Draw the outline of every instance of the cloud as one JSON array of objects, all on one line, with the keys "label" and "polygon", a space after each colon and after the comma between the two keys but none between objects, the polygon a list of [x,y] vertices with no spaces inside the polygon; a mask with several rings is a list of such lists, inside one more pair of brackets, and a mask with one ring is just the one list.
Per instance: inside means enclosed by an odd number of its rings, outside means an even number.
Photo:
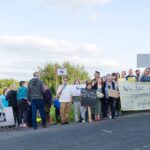
[{"label": "cloud", "polygon": [[70,41],[58,39],[49,38],[40,36],[1,36],[0,39],[0,57],[1,59],[0,68],[2,68],[0,71],[0,77],[4,79],[4,75],[9,76],[13,76],[13,78],[16,71],[16,75],[15,78],[21,78],[20,74],[24,71],[24,72],[28,74],[25,78],[29,78],[29,73],[32,76],[32,72],[37,69],[37,66],[43,66],[48,62],[57,62],[61,63],[65,61],[69,61],[75,64],[89,64],[90,62],[89,56],[93,55],[94,56],[98,53],[100,53],[98,46],[92,43],[78,43],[80,44],[70,42]]},{"label": "cloud", "polygon": [[46,63],[50,62],[54,63],[56,62],[61,63],[65,61],[69,61],[74,64],[83,65],[84,65],[87,70],[90,74],[91,77],[93,73],[96,70],[98,70],[104,74],[109,73],[107,72],[117,71],[116,69],[122,68],[126,66],[124,66],[116,60],[115,61],[111,59],[103,58],[103,52],[99,47],[99,46],[93,43],[73,43],[69,41],[66,40],[56,39],[40,36],[1,36],[0,39],[0,57],[1,61],[0,66],[0,78],[13,78],[21,80],[23,79],[27,80],[31,78],[33,72],[38,69],[36,68],[39,66],[43,67]]},{"label": "cloud", "polygon": [[93,6],[91,7],[99,5],[106,4],[110,3],[111,0],[34,0],[34,2],[39,3],[43,3],[51,5],[64,6],[71,7],[69,6],[73,7],[77,7],[88,6]]},{"label": "cloud", "polygon": [[91,12],[88,17],[89,17],[89,19],[93,22],[94,22],[98,21],[99,17],[100,16],[98,12]]}]

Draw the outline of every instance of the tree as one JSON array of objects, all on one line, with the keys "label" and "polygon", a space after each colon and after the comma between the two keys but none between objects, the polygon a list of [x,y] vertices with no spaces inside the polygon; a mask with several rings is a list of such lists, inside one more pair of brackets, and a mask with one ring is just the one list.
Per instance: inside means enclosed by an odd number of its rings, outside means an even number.
[{"label": "tree", "polygon": [[62,79],[62,77],[61,76],[57,76],[57,69],[59,68],[63,68],[63,67],[67,69],[67,74],[68,80],[70,84],[74,84],[73,83],[75,79],[81,79],[79,80],[84,81],[88,79],[89,77],[88,78],[88,73],[85,71],[84,66],[76,65],[74,65],[67,61],[62,64],[54,63],[56,64],[50,63],[46,64],[43,68],[39,68],[39,72],[40,71],[42,75],[42,79],[45,83],[47,85],[51,88],[53,94],[56,94],[56,90],[58,85],[61,83]]}]

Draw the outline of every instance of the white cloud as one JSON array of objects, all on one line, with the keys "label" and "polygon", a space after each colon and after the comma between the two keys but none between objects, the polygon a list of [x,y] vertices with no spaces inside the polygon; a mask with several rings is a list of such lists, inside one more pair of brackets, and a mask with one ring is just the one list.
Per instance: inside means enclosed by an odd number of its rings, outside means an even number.
[{"label": "white cloud", "polygon": [[32,76],[33,71],[37,70],[37,66],[43,66],[47,63],[50,62],[54,63],[56,62],[61,63],[65,61],[69,61],[74,64],[77,64],[84,65],[87,70],[88,72],[89,70],[90,75],[93,74],[94,70],[98,70],[104,73],[109,72],[110,72],[119,68],[126,67],[124,66],[118,62],[111,59],[103,58],[103,52],[96,44],[90,43],[71,43],[70,41],[50,38],[45,37],[31,36],[1,36],[0,39],[0,57],[1,61],[0,66],[0,78],[13,78],[21,80],[22,79],[30,79]]},{"label": "white cloud", "polygon": [[51,5],[64,6],[74,7],[89,6],[93,6],[105,4],[107,4],[112,0],[34,0],[34,2],[41,3],[43,3]]},{"label": "white cloud", "polygon": [[94,22],[98,21],[99,17],[100,16],[98,12],[91,12],[88,17],[89,17],[89,19],[93,22]]}]

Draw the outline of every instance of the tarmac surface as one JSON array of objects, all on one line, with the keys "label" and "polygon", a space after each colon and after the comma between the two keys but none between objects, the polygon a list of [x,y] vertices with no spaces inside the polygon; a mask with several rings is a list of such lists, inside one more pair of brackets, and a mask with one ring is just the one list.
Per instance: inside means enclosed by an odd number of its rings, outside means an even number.
[{"label": "tarmac surface", "polygon": [[74,123],[67,125],[52,125],[44,129],[39,127],[37,130],[29,129],[16,129],[12,130],[8,129],[0,129],[0,150],[150,150],[150,113],[146,112],[147,113],[141,113],[124,116],[122,116],[117,119],[111,120],[113,119],[98,122],[94,122],[90,124],[88,123]]}]

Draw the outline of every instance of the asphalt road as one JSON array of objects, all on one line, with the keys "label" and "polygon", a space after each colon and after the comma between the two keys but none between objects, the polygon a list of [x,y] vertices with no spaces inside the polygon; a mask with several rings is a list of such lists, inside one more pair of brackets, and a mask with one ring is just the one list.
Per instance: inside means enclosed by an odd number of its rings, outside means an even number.
[{"label": "asphalt road", "polygon": [[150,113],[140,113],[136,114],[127,116],[123,116],[117,119],[113,120],[107,120],[99,122],[80,124],[75,124],[75,123],[63,126],[59,125],[53,125],[45,129],[39,127],[38,130],[28,129],[0,130],[0,150],[150,150]]}]

